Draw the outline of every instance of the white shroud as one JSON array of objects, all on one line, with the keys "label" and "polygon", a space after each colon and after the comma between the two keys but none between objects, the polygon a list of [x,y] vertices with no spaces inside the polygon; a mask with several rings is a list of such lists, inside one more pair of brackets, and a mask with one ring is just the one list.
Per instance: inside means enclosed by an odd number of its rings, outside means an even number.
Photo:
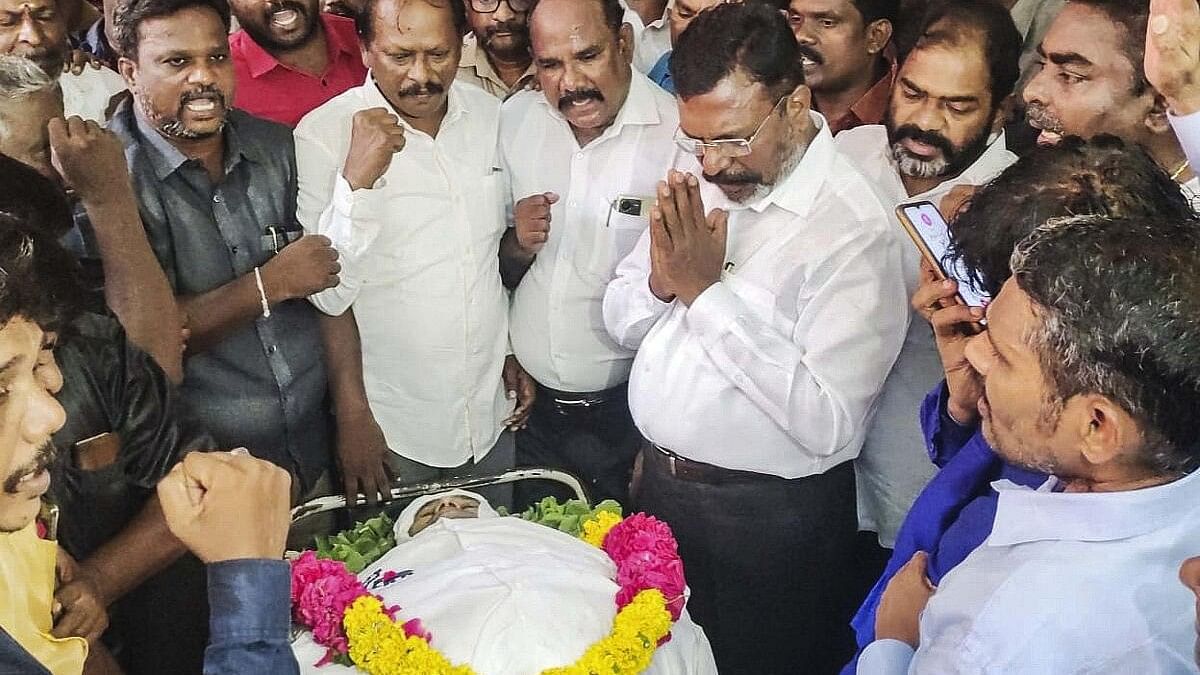
[{"label": "white shroud", "polygon": [[[432,644],[455,664],[468,664],[480,675],[537,675],[542,669],[572,664],[593,643],[607,635],[615,615],[615,566],[604,552],[570,535],[513,517],[452,520],[440,519],[412,540],[402,543],[359,575],[360,579],[389,605],[399,605],[401,621],[418,617],[433,636]],[[647,675],[717,675],[708,640],[685,612],[673,628],[671,641],[658,649]],[[357,672],[337,665],[313,666],[325,653],[305,632],[293,645],[302,673],[328,674]],[[401,576],[385,586],[380,580],[387,570]]]}]

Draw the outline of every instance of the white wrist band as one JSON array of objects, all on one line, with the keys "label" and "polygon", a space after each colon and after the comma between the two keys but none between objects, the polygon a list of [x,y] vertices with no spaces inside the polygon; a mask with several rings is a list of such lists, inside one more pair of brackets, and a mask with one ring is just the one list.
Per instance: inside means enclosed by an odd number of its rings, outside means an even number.
[{"label": "white wrist band", "polygon": [[254,271],[255,279],[258,292],[259,292],[263,318],[269,318],[271,314],[270,306],[267,298],[259,268],[255,266]]}]

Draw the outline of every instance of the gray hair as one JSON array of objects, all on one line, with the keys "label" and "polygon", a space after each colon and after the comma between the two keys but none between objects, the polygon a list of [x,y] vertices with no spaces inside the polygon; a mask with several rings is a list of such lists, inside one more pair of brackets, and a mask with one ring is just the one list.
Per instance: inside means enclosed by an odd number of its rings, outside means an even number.
[{"label": "gray hair", "polygon": [[47,73],[36,63],[29,59],[20,56],[4,54],[0,56],[0,99],[21,99],[59,87],[57,78]]},{"label": "gray hair", "polygon": [[1099,394],[1114,402],[1138,422],[1143,443],[1137,460],[1158,475],[1179,475],[1200,467],[1200,429],[1193,419],[1200,410],[1200,221],[1190,218],[1168,220],[1137,217],[1118,218],[1092,215],[1050,219],[1036,229],[1016,247],[1011,259],[1012,275],[1021,289],[1031,297],[1039,324],[1026,335],[1051,386],[1051,405],[1059,408],[1074,395]]}]

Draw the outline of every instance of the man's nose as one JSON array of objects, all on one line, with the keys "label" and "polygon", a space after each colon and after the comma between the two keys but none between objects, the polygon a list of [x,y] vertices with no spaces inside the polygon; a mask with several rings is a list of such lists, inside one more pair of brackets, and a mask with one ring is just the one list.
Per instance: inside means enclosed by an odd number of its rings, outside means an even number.
[{"label": "man's nose", "polygon": [[716,175],[725,170],[732,164],[732,160],[723,153],[712,148],[704,148],[700,158],[704,174],[711,176]]},{"label": "man's nose", "polygon": [[496,23],[501,23],[511,21],[516,15],[509,4],[508,0],[500,0],[496,9],[493,13],[493,21]]},{"label": "man's nose", "polygon": [[39,381],[34,388],[32,398],[26,412],[23,425],[25,440],[33,444],[39,445],[49,440],[51,435],[61,429],[65,422],[65,411],[59,403]]},{"label": "man's nose", "polygon": [[30,14],[25,14],[21,20],[18,36],[18,41],[34,46],[40,46],[44,41],[44,35],[40,26]]}]

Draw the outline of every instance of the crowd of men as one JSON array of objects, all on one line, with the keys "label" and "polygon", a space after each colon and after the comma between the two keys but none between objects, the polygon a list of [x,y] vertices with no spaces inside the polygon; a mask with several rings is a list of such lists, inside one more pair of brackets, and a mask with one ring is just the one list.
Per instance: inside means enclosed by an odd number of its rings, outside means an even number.
[{"label": "crowd of men", "polygon": [[[396,486],[545,466],[577,474],[595,500],[611,498],[670,523],[689,579],[688,611],[708,635],[721,673],[1195,673],[1199,667],[1200,484],[1200,220],[1200,5],[1190,0],[216,0],[0,0],[0,588],[0,671],[67,673],[294,673],[288,638],[288,575],[281,558],[289,505],[336,492],[374,502]],[[928,200],[951,222],[951,258],[993,301],[970,307],[902,229],[896,207]],[[491,500],[517,510],[555,491],[525,482]]]}]

